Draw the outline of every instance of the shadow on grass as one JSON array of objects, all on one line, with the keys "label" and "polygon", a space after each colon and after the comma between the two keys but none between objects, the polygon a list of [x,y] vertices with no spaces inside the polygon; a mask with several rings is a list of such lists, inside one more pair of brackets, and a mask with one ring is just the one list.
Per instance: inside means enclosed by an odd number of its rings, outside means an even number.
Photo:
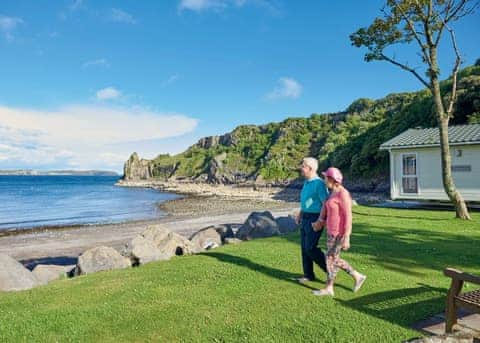
[{"label": "shadow on grass", "polygon": [[[359,255],[366,261],[373,262],[374,268],[389,270],[404,275],[412,280],[412,287],[382,291],[348,300],[335,300],[341,305],[384,320],[406,327],[417,321],[428,317],[444,310],[447,289],[431,285],[417,284],[414,279],[419,281],[432,271],[436,271],[440,275],[444,268],[453,267],[469,271],[477,271],[479,267],[480,254],[475,237],[471,237],[466,233],[458,234],[454,228],[426,229],[420,228],[421,223],[412,222],[408,227],[388,226],[392,224],[397,225],[394,216],[391,221],[383,223],[354,223],[352,238],[352,247],[348,254],[352,256]],[[299,245],[300,240],[299,233],[282,236],[282,238]],[[362,271],[361,262],[357,262],[352,266]],[[321,239],[320,246],[325,246],[325,235]]]},{"label": "shadow on grass", "polygon": [[[431,269],[440,272],[447,267],[455,267],[466,270],[478,270],[478,262],[480,258],[480,253],[475,238],[457,234],[454,230],[450,232],[429,230],[413,227],[409,228],[389,226],[380,226],[362,223],[358,223],[353,225],[350,254],[357,255],[363,255],[379,266],[389,270],[399,272],[409,276],[422,277],[423,273],[415,269]],[[282,236],[285,240],[300,244],[299,233]],[[325,236],[321,236],[320,247],[325,247]]]},{"label": "shadow on grass", "polygon": [[[439,221],[449,221],[452,219],[448,218],[438,218],[413,216],[405,216],[395,215],[383,214],[375,213],[375,217],[397,218],[398,219],[420,220]],[[359,212],[354,210],[352,214],[363,216],[372,216],[372,214],[367,212]],[[397,210],[412,211],[411,209],[395,209]],[[423,211],[420,209],[415,209],[416,213],[417,212]]]},{"label": "shadow on grass", "polygon": [[[267,276],[283,281],[307,288],[311,290],[315,290],[316,288],[304,283],[300,283],[293,279],[301,275],[289,272],[275,268],[269,267],[252,261],[246,258],[228,254],[217,252],[209,252],[207,253],[201,253],[201,255],[209,257],[213,257],[222,262],[228,263],[247,268],[254,271],[259,272]],[[342,285],[336,285],[336,287],[345,289],[350,290],[350,289]]]},{"label": "shadow on grass", "polygon": [[[335,301],[341,305],[373,317],[388,321],[401,326],[408,327],[414,322],[425,318],[433,313],[437,313],[443,310],[446,290],[442,288],[437,288],[422,284],[417,284],[418,286],[409,288],[405,288],[370,294],[358,297],[348,300],[335,299]],[[273,278],[307,288],[311,290],[317,289],[307,284],[301,284],[291,279],[299,275],[279,269],[262,265],[245,258],[219,252],[209,252],[200,254],[207,257],[215,258],[219,261],[232,264],[250,269],[254,271],[262,273]],[[341,288],[351,291],[350,289],[340,284],[336,284],[336,288]]]},{"label": "shadow on grass", "polygon": [[445,302],[445,289],[422,284],[417,284],[418,286],[410,288],[405,288],[370,294],[348,300],[344,300],[336,299],[336,302],[344,306],[377,318],[406,327],[410,327],[413,322],[423,319],[435,313],[443,311]]},{"label": "shadow on grass", "polygon": [[201,253],[201,255],[208,257],[212,257],[222,262],[228,263],[247,268],[254,271],[259,272],[272,278],[275,278],[287,282],[302,286],[313,290],[314,288],[305,284],[301,284],[294,280],[294,278],[299,276],[299,275],[282,270],[262,265],[245,258],[233,255],[217,252],[209,252],[207,253]]}]

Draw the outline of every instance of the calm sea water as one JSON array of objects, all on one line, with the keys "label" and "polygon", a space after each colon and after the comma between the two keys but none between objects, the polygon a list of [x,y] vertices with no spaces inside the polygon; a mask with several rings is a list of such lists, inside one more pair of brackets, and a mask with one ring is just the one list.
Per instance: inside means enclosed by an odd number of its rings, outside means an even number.
[{"label": "calm sea water", "polygon": [[44,226],[50,226],[84,224],[113,223],[133,220],[157,218],[165,215],[156,207],[157,203],[176,198],[177,195],[159,192],[151,189],[118,187],[113,185],[120,177],[100,176],[0,176],[0,230],[15,228],[17,229]]}]

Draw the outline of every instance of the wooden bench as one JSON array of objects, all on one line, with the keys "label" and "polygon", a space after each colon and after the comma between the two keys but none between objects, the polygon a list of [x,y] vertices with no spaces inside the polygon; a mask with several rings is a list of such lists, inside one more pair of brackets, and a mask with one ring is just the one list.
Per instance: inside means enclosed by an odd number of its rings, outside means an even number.
[{"label": "wooden bench", "polygon": [[451,285],[447,296],[446,305],[446,332],[451,333],[454,325],[457,323],[457,309],[462,308],[475,313],[480,313],[480,289],[462,293],[462,289],[464,282],[469,282],[475,284],[480,285],[480,277],[450,268],[446,268],[444,271],[444,275],[452,278]]}]

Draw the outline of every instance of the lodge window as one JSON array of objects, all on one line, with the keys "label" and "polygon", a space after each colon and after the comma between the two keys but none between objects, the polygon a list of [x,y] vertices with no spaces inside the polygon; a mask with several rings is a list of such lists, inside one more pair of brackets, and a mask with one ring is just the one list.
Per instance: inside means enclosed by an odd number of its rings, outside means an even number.
[{"label": "lodge window", "polygon": [[471,165],[452,165],[451,168],[452,172],[471,172],[472,168],[471,169]]},{"label": "lodge window", "polygon": [[402,156],[402,193],[407,193],[414,194],[418,193],[418,186],[417,163],[417,158],[416,154],[406,154]]}]

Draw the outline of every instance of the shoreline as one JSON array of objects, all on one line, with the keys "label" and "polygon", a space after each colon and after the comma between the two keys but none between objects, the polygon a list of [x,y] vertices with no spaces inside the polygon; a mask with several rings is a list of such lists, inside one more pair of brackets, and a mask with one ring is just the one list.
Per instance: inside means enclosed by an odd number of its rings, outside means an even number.
[{"label": "shoreline", "polygon": [[[250,198],[227,198],[226,196],[212,195],[184,194],[174,193],[180,196],[179,198],[162,201],[154,205],[163,212],[163,215],[153,218],[128,220],[116,222],[67,224],[34,226],[30,227],[16,227],[0,229],[0,238],[19,235],[35,234],[53,231],[64,231],[95,227],[96,228],[130,225],[145,225],[158,223],[175,219],[198,218],[203,216],[228,214],[237,211],[259,211],[263,209],[281,209],[296,205],[289,202],[266,199]],[[166,191],[155,188],[153,189],[164,192]]]},{"label": "shoreline", "polygon": [[128,221],[117,223],[71,225],[50,227],[39,227],[27,229],[8,230],[0,233],[0,253],[4,253],[26,264],[36,263],[53,264],[57,261],[68,260],[73,260],[86,250],[96,246],[104,245],[120,250],[124,245],[151,225],[163,225],[168,229],[187,237],[199,230],[212,225],[232,225],[238,227],[243,224],[251,212],[271,211],[274,216],[288,216],[298,209],[298,198],[300,189],[293,188],[257,187],[250,185],[235,186],[176,183],[165,184],[164,182],[142,181],[138,182],[122,182],[118,186],[152,188],[160,191],[173,193],[184,196],[156,204],[166,214],[162,217],[152,219]]},{"label": "shoreline", "polygon": [[[0,229],[0,238],[19,235],[38,234],[46,232],[77,230],[94,227],[96,228],[131,225],[145,225],[159,223],[165,220],[188,218],[197,218],[201,216],[219,215],[241,211],[259,211],[267,209],[295,208],[298,204],[300,189],[292,187],[282,187],[265,185],[261,186],[252,184],[220,185],[200,183],[163,181],[159,180],[130,180],[126,181],[119,179],[115,185],[119,187],[148,188],[162,192],[166,192],[178,195],[178,198],[156,203],[155,206],[162,211],[163,215],[154,218],[126,220],[115,222],[93,223],[82,223],[32,226],[28,227],[16,227]],[[352,192],[353,199],[360,199],[358,203],[377,203],[386,199],[381,194],[373,193],[360,193]]]},{"label": "shoreline", "polygon": [[269,210],[276,216],[285,216],[290,214],[298,207],[298,203],[273,200],[263,197],[228,197],[224,195],[189,194],[181,197],[156,204],[165,214],[165,216],[153,219],[129,221],[118,223],[71,225],[8,230],[0,233],[0,253],[4,253],[30,266],[40,263],[45,264],[56,264],[63,261],[73,261],[86,250],[93,247],[103,245],[120,250],[124,245],[151,225],[161,225],[188,238],[193,233],[208,226],[227,224],[237,226],[241,226],[251,212]]},{"label": "shoreline", "polygon": [[274,201],[286,201],[288,202],[297,201],[300,190],[301,188],[272,186],[264,185],[263,186],[252,184],[231,184],[233,185],[200,183],[176,181],[165,181],[153,179],[147,180],[120,180],[114,185],[122,187],[145,188],[151,188],[159,191],[173,193],[185,196],[192,196],[199,197],[212,196],[229,197],[239,199],[258,199]]}]

